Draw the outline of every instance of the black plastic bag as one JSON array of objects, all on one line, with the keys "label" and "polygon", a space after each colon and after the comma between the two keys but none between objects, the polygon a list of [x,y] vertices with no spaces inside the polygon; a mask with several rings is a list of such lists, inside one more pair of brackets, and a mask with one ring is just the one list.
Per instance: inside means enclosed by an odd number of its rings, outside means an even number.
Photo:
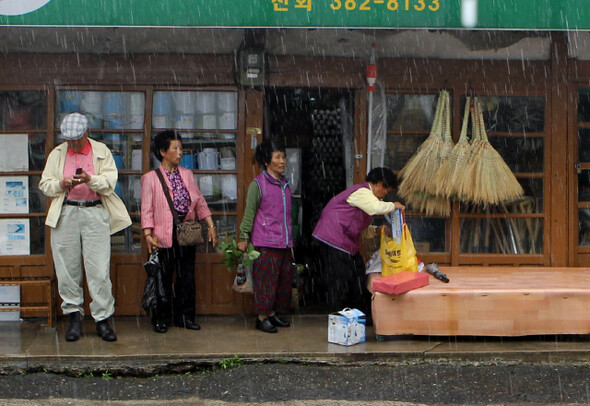
[{"label": "black plastic bag", "polygon": [[144,265],[147,275],[147,279],[144,288],[142,299],[142,308],[146,311],[155,312],[159,303],[166,303],[168,300],[162,280],[162,275],[163,269],[158,256],[158,250],[154,249],[148,260]]}]

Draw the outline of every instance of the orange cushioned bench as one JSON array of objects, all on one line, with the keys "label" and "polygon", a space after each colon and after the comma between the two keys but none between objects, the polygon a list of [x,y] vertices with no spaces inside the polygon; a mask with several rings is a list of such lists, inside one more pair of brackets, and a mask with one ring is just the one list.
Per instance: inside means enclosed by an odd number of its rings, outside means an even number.
[{"label": "orange cushioned bench", "polygon": [[444,267],[439,269],[449,277],[450,282],[445,284],[430,276],[430,285],[399,295],[375,293],[372,303],[372,313],[375,332],[378,340],[386,336],[411,334],[415,335],[456,336],[516,336],[554,334],[590,334],[590,268],[498,267]]}]

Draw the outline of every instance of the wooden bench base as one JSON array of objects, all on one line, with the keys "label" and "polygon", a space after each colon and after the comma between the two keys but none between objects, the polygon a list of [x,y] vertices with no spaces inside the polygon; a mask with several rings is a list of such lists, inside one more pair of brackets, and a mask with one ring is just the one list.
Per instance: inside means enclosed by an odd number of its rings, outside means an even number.
[{"label": "wooden bench base", "polygon": [[429,285],[398,296],[377,293],[373,296],[372,311],[375,332],[378,336],[401,335],[407,334],[420,335],[519,336],[553,334],[590,334],[590,269],[584,268],[482,267],[439,267],[451,280],[447,285],[431,277]]}]

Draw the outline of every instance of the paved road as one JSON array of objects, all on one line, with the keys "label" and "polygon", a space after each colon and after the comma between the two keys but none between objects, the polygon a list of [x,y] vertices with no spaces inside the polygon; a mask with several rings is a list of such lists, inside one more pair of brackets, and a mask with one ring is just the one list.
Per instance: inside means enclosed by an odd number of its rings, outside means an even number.
[{"label": "paved road", "polygon": [[112,377],[106,372],[84,377],[75,377],[42,373],[0,376],[0,405],[103,405],[106,400],[108,405],[199,405],[222,406],[263,402],[269,405],[370,405],[501,404],[526,405],[553,404],[590,404],[590,368],[584,365],[472,364],[411,364],[391,366],[326,366],[272,363],[267,364],[243,365],[227,369],[218,368],[213,371],[196,371],[184,374],[149,377]]}]

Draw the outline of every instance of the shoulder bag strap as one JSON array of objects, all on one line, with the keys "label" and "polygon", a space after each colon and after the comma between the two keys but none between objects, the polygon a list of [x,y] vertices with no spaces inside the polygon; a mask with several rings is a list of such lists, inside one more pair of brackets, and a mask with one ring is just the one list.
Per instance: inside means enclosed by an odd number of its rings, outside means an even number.
[{"label": "shoulder bag strap", "polygon": [[161,183],[168,203],[174,220],[175,225],[177,226],[180,224],[177,212],[173,205],[173,204],[169,191],[169,189],[164,179],[160,169],[158,168],[159,169],[155,169],[155,171]]}]

